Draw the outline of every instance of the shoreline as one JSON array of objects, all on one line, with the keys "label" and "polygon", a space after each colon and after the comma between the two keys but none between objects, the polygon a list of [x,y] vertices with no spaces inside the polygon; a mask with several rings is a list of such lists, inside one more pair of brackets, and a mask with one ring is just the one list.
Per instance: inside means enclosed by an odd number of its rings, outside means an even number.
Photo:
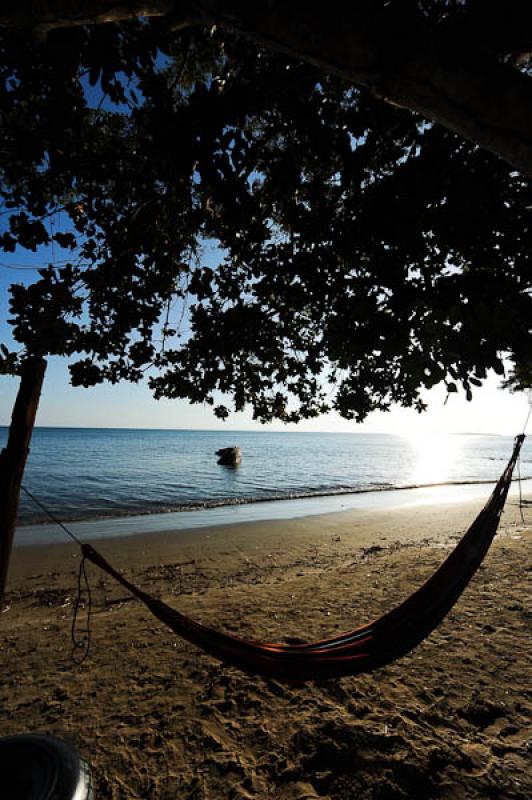
[{"label": "shoreline", "polygon": [[[287,498],[258,499],[210,505],[205,507],[153,513],[132,514],[73,520],[61,519],[75,534],[85,541],[92,541],[111,538],[128,538],[141,535],[206,529],[238,524],[291,520],[338,513],[354,510],[375,512],[426,505],[465,503],[475,500],[487,499],[490,493],[489,488],[495,485],[495,481],[479,480],[395,487],[391,488],[385,487],[352,491],[303,495]],[[64,543],[66,535],[55,522],[40,522],[17,526],[14,548]],[[510,491],[511,498],[520,492],[518,482],[514,477]],[[520,478],[526,490],[532,478]]]},{"label": "shoreline", "polygon": [[[232,555],[266,549],[269,543],[283,543],[288,552],[311,538],[322,545],[343,540],[349,550],[376,547],[380,550],[405,546],[448,547],[465,532],[481,509],[487,497],[463,497],[450,502],[431,499],[410,502],[402,506],[392,504],[382,507],[345,508],[333,511],[297,516],[262,519],[238,520],[195,527],[167,528],[119,534],[87,537],[88,541],[124,566],[141,568],[150,564],[150,556],[159,564],[206,548],[218,556],[232,546],[236,548]],[[11,573],[19,578],[29,574],[35,564],[60,573],[59,565],[78,559],[80,547],[59,529],[57,541],[23,543],[13,548]],[[505,529],[521,525],[519,507],[515,492],[509,494],[497,536],[505,536]],[[532,503],[532,496],[523,496],[524,513],[532,515],[527,509]],[[119,523],[127,523],[131,518],[121,518]]]}]

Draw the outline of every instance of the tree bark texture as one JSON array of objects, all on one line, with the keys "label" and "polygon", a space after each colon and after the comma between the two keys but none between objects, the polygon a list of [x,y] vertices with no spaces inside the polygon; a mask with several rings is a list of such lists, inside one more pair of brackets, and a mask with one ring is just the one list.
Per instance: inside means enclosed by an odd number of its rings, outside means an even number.
[{"label": "tree bark texture", "polygon": [[46,367],[46,360],[41,357],[29,357],[23,365],[20,384],[13,411],[7,446],[0,455],[0,601],[4,594],[7,580],[9,564],[13,541],[22,479],[28,454]]},{"label": "tree bark texture", "polygon": [[250,2],[246,0],[136,0],[126,3],[101,0],[7,0],[0,7],[0,29],[45,34],[56,28],[123,20],[136,16],[166,17],[169,26],[176,29],[195,24],[216,24],[237,31],[262,45],[308,62],[366,88],[385,101],[410,109],[496,154],[522,173],[532,176],[532,79],[501,60],[501,55],[532,48],[532,4],[512,0],[491,4],[470,0],[463,15],[446,24],[432,25],[416,12],[416,4],[384,3],[368,0],[347,3],[343,0],[314,4],[307,0]]}]

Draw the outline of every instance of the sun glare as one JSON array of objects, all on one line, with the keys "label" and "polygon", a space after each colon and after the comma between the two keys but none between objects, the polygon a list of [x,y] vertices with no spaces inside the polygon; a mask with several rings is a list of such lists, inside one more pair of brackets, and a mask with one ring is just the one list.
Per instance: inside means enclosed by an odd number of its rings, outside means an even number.
[{"label": "sun glare", "polygon": [[452,478],[454,471],[453,467],[460,456],[462,448],[462,436],[444,433],[426,433],[415,435],[409,435],[405,437],[411,452],[412,464],[409,483],[416,485],[423,484],[444,483]]}]

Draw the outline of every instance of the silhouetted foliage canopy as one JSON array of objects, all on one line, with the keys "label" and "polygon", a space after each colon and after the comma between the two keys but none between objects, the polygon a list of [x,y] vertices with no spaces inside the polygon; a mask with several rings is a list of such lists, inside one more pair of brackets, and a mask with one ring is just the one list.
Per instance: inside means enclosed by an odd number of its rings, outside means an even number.
[{"label": "silhouetted foliage canopy", "polygon": [[[226,31],[199,29],[170,33],[155,19],[53,32],[40,47],[22,38],[4,35],[0,47],[0,188],[3,202],[0,244],[6,253],[53,243],[61,257],[41,271],[35,284],[11,288],[11,319],[22,353],[68,355],[73,384],[89,386],[105,381],[147,379],[156,395],[212,404],[219,417],[251,405],[256,419],[295,421],[334,408],[347,418],[363,419],[374,408],[386,409],[394,402],[422,409],[421,390],[444,381],[450,393],[462,385],[468,397],[490,370],[503,374],[503,357],[509,356],[523,376],[530,367],[532,303],[530,266],[532,197],[529,182],[491,154],[408,111],[392,107],[314,67],[265,50]],[[3,350],[3,370],[16,372],[21,356]]]}]

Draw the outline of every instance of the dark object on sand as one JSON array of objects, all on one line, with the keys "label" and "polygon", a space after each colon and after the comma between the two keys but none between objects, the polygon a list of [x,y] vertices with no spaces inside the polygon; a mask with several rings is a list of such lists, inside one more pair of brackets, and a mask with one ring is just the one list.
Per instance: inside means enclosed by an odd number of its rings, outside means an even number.
[{"label": "dark object on sand", "polygon": [[242,457],[241,449],[237,446],[219,449],[216,453],[218,457],[218,464],[229,466],[236,466],[240,464]]},{"label": "dark object on sand", "polygon": [[200,624],[143,591],[130,582],[89,545],[82,544],[83,555],[115,579],[143,603],[154,616],[170,627],[172,631],[224,662],[248,672],[286,680],[312,680],[358,674],[386,665],[407,653],[426,638],[440,623],[455,604],[480,566],[496,533],[511,483],[512,475],[524,438],[524,434],[517,437],[511,457],[486,504],[455,548],[428,581],[402,603],[373,622],[329,639],[301,644],[271,643],[243,639]]},{"label": "dark object on sand", "polygon": [[41,735],[20,735],[0,738],[0,796],[6,800],[93,800],[92,778],[88,766],[75,749],[54,737]]}]

